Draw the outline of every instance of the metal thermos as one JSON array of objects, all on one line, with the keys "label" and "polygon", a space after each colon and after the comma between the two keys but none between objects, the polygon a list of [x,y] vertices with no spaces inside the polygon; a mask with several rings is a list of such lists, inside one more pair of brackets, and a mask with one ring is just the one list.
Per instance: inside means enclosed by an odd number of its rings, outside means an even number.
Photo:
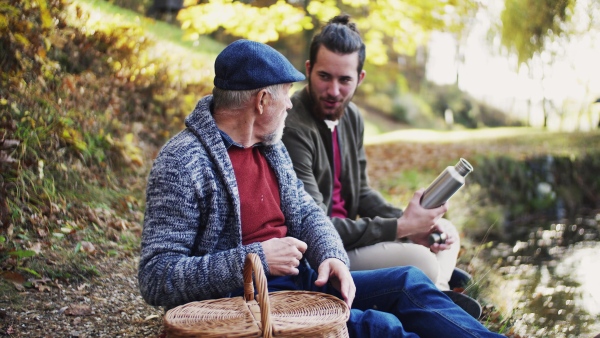
[{"label": "metal thermos", "polygon": [[430,209],[438,207],[445,203],[450,197],[464,185],[466,176],[474,170],[470,163],[463,158],[460,158],[459,162],[454,166],[448,166],[431,184],[425,191],[421,199],[421,205],[425,208]]},{"label": "metal thermos", "polygon": [[[425,208],[429,209],[438,207],[445,203],[450,197],[464,185],[466,176],[473,171],[473,168],[469,162],[462,158],[459,161],[455,166],[449,166],[433,181],[423,194],[421,200],[421,205]],[[443,233],[431,233],[429,236],[429,244],[432,245],[435,243],[441,244],[445,243],[447,236]]]}]

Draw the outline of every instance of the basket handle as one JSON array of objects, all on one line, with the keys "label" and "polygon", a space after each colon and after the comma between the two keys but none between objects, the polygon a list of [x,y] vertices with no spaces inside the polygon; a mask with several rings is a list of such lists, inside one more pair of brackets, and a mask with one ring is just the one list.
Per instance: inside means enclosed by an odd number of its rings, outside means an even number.
[{"label": "basket handle", "polygon": [[268,294],[267,281],[263,270],[263,266],[259,256],[254,253],[249,253],[246,257],[243,274],[244,278],[244,296],[246,301],[254,300],[254,289],[252,276],[254,272],[255,281],[258,293],[257,298],[258,296],[257,303],[258,302],[261,314],[261,322],[263,330],[263,337],[268,338],[272,338],[272,328],[270,304]]}]

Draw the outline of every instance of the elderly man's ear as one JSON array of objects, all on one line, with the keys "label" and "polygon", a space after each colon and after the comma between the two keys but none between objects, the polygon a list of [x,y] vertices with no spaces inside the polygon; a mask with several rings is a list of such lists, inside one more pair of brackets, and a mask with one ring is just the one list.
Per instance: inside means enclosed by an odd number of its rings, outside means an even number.
[{"label": "elderly man's ear", "polygon": [[262,89],[256,94],[255,101],[255,105],[256,111],[260,114],[264,113],[264,106],[269,103],[268,92],[266,89]]}]

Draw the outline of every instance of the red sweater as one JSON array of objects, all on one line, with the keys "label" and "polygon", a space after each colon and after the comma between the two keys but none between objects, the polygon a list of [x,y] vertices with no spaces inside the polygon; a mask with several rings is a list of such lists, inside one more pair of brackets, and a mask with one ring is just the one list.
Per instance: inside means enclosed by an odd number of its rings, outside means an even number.
[{"label": "red sweater", "polygon": [[257,146],[243,149],[232,145],[228,151],[234,170],[238,186],[241,208],[242,241],[243,245],[265,241],[272,238],[281,238],[286,236],[287,232],[284,215],[281,210],[278,181],[276,175]]}]

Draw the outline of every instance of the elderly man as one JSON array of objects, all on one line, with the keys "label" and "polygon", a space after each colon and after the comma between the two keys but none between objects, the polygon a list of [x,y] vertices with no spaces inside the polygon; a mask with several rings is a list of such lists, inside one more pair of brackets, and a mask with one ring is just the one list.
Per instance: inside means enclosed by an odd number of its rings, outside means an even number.
[{"label": "elderly man", "polygon": [[297,179],[287,152],[280,140],[287,112],[292,106],[288,94],[292,83],[305,79],[282,55],[267,45],[246,40],[238,40],[227,47],[216,57],[213,95],[204,97],[186,120],[187,128],[172,138],[163,148],[155,161],[148,179],[146,210],[139,267],[139,286],[144,299],[150,304],[170,308],[193,301],[235,296],[243,294],[243,265],[247,253],[257,253],[262,261],[270,290],[304,290],[325,292],[341,298],[352,309],[348,325],[351,336],[378,337],[415,337],[419,336],[472,337],[495,336],[438,290],[422,272],[412,266],[351,273],[347,267],[348,259],[339,236],[326,215],[304,190],[302,182]]}]

